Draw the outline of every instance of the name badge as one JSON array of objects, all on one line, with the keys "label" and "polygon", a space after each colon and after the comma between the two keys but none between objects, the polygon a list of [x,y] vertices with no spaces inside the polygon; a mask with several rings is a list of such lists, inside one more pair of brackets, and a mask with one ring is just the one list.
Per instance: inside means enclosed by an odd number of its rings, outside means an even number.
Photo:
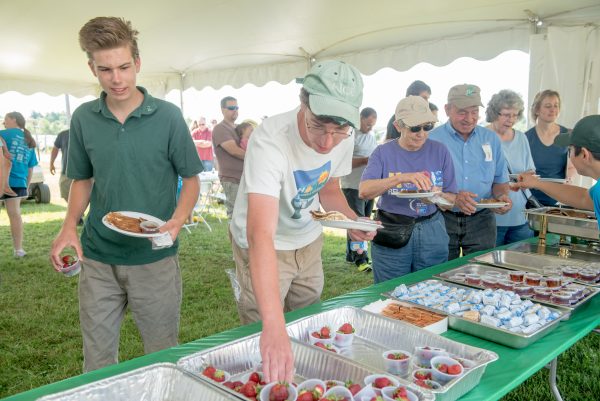
[{"label": "name badge", "polygon": [[489,143],[487,143],[481,146],[485,155],[485,161],[488,162],[493,160],[492,151],[492,149]]}]

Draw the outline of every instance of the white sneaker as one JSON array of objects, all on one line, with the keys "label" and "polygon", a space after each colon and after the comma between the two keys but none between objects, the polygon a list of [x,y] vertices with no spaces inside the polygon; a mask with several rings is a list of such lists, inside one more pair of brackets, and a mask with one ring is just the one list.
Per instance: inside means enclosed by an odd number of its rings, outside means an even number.
[{"label": "white sneaker", "polygon": [[22,258],[22,257],[26,256],[27,253],[22,249],[17,249],[19,250],[14,250],[14,257],[18,258]]}]

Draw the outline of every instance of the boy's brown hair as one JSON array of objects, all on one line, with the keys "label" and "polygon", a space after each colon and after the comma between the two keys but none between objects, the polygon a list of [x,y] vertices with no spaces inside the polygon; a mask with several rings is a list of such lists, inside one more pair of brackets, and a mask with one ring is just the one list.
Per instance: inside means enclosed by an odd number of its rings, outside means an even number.
[{"label": "boy's brown hair", "polygon": [[92,60],[92,56],[93,52],[100,50],[112,49],[124,46],[129,46],[134,59],[139,58],[139,51],[137,41],[137,36],[139,32],[133,28],[131,22],[122,18],[112,17],[96,17],[86,23],[79,32],[79,43],[82,50],[86,52],[89,60]]}]

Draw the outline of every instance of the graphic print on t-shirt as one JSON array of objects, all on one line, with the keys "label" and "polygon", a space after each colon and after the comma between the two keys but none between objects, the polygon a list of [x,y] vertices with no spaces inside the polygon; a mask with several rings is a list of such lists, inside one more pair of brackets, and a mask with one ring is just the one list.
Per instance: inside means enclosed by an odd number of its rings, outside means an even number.
[{"label": "graphic print on t-shirt", "polygon": [[294,198],[292,199],[291,204],[294,210],[294,214],[290,217],[293,219],[300,219],[301,216],[300,211],[309,207],[312,203],[316,195],[323,186],[327,183],[330,176],[331,166],[331,162],[327,161],[323,166],[309,171],[297,170],[293,172],[295,180],[296,187],[298,191]]}]

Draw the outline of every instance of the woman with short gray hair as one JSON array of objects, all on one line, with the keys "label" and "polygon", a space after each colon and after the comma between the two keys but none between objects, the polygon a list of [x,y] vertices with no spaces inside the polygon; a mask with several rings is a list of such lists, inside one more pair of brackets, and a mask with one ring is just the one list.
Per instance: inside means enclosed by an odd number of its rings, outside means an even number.
[{"label": "woman with short gray hair", "polygon": [[[523,117],[524,109],[524,102],[519,94],[511,90],[503,90],[493,95],[488,104],[486,111],[486,120],[490,123],[487,127],[496,133],[501,140],[502,148],[510,174],[518,174],[526,172],[535,173],[535,168],[528,141],[524,134],[512,127]],[[495,214],[497,230],[496,245],[498,246],[522,240],[533,236],[533,232],[529,227],[523,211],[530,193],[522,191],[515,192],[511,191],[510,196],[513,206],[509,212],[503,215]]]}]

